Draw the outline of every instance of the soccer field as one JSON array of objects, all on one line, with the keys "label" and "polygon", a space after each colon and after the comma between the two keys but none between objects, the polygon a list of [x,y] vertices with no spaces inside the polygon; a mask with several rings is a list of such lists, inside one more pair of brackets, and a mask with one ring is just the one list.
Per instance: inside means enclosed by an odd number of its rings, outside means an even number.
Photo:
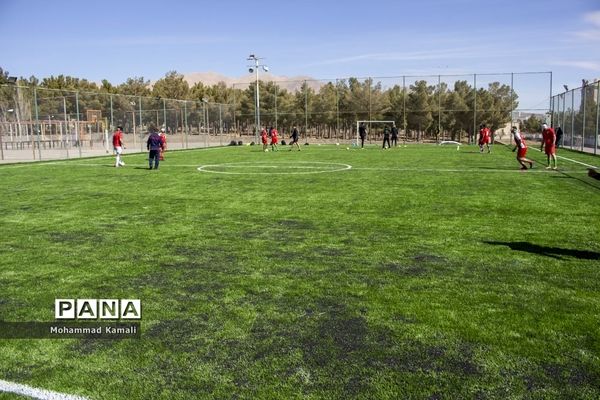
[{"label": "soccer field", "polygon": [[[412,145],[390,149],[310,145],[298,151],[261,152],[257,145],[168,152],[159,170],[147,170],[146,154],[124,154],[125,168],[115,168],[112,157],[0,166],[0,256],[0,321],[54,321],[54,299],[138,299],[142,300],[141,339],[0,339],[0,380],[95,399],[441,399],[600,398],[600,183],[586,176],[586,165],[599,166],[600,158],[559,149],[559,171],[546,170],[543,155],[531,148],[528,155],[538,162],[533,170],[521,171],[509,147],[495,145],[491,154],[481,154],[475,146]],[[1,399],[23,399],[14,394],[0,392]]]}]

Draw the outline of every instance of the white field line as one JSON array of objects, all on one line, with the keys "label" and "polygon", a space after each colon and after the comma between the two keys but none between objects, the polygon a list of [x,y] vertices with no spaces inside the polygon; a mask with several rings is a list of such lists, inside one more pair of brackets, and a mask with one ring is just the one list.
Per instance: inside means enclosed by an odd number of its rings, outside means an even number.
[{"label": "white field line", "polygon": [[[466,173],[487,173],[491,172],[502,173],[524,173],[519,168],[511,169],[461,169],[439,168],[394,168],[372,167],[353,167],[352,170],[363,170],[386,171],[416,172],[443,172]],[[552,170],[538,169],[532,170],[528,169],[526,173],[556,173],[561,171]],[[576,173],[587,174],[587,171],[569,171],[569,173]]]},{"label": "white field line", "polygon": [[[589,168],[598,169],[599,167],[588,164],[578,161],[565,157],[557,155],[556,157],[560,159],[562,159],[575,163],[585,166]],[[541,152],[542,151],[536,148],[532,148],[535,150],[539,152]]]},{"label": "white field line", "polygon": [[[108,163],[78,163],[72,162],[78,158],[71,158],[69,159],[51,160],[33,161],[24,161],[13,164],[10,163],[0,164],[0,166],[4,165],[4,168],[19,168],[35,166],[40,166],[59,165],[69,163],[69,165],[84,166],[100,166],[111,165]],[[185,152],[201,150],[214,150],[230,148],[230,146],[213,146],[203,148],[189,149],[173,150],[173,152]],[[93,159],[109,157],[114,157],[114,154],[107,154],[107,155],[84,157],[86,159]],[[147,150],[142,152],[132,153],[124,153],[125,161],[128,156],[134,156],[143,154],[147,154]],[[189,167],[195,167],[198,165],[193,165]],[[131,165],[138,166],[136,163]]]},{"label": "white field line", "polygon": [[[295,167],[288,165],[252,165],[248,164],[243,166],[245,168],[264,168],[307,169],[305,170],[316,169],[321,169],[319,173],[328,172],[334,172],[344,170],[360,170],[410,172],[430,172],[476,173],[523,173],[518,168],[512,169],[490,169],[446,168],[424,168],[408,167],[404,168],[382,167],[354,167],[348,168],[346,163],[344,169],[322,169],[324,167],[297,166]],[[210,167],[241,168],[241,165],[235,166],[231,166],[224,164],[215,165],[181,164],[166,164],[161,164],[163,169],[172,168],[196,168],[203,172],[211,172],[220,173],[213,171],[207,171],[203,168]],[[529,173],[546,173],[567,172],[573,174],[587,174],[586,170],[577,171],[567,170],[546,170],[541,168],[527,171]],[[70,163],[69,166],[93,167],[112,167],[112,164],[102,163]],[[134,167],[146,169],[147,164],[126,164],[126,166],[118,168],[126,168]],[[252,173],[248,171],[247,175],[252,174],[261,174],[257,172]],[[592,166],[588,166],[592,168],[599,168]],[[566,159],[578,163],[574,160]],[[50,165],[50,163],[45,163],[45,165]],[[228,172],[219,172],[223,174]],[[228,174],[237,174],[231,172]],[[582,164],[587,166],[587,164],[579,163]],[[268,171],[263,174],[268,174]]]},{"label": "white field line", "polygon": [[3,380],[0,380],[0,392],[4,392],[17,394],[40,400],[88,400],[88,398],[80,396],[66,394],[47,390],[34,388],[26,385],[11,382]]},{"label": "white field line", "polygon": [[[239,163],[228,163],[203,165],[197,168],[198,171],[208,173],[226,174],[235,175],[277,175],[312,174],[334,172],[343,171],[352,169],[352,166],[347,164],[320,162],[316,161],[314,162],[300,162],[297,164],[290,163],[272,164],[255,164],[243,162]],[[280,169],[305,170],[300,172],[294,171],[290,172],[286,171],[275,172],[271,171],[265,172],[258,172],[254,171],[246,172],[242,171],[238,172],[233,171],[215,170],[210,168],[219,168],[232,170],[241,168],[246,169],[272,169],[282,168]]]}]

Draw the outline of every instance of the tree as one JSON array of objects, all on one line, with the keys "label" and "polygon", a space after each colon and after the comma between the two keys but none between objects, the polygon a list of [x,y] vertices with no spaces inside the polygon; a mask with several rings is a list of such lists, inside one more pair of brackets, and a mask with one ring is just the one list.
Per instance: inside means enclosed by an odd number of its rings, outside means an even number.
[{"label": "tree", "polygon": [[536,115],[531,115],[531,116],[521,123],[520,124],[520,129],[524,131],[524,132],[528,132],[530,133],[539,131],[541,126],[542,122]]},{"label": "tree", "polygon": [[152,96],[168,99],[175,99],[182,100],[188,98],[189,90],[189,85],[182,74],[179,74],[175,71],[170,71],[162,78],[157,81],[154,85],[152,91]]},{"label": "tree", "polygon": [[428,86],[426,81],[421,80],[410,86],[410,93],[408,94],[407,109],[407,117],[408,127],[410,130],[417,131],[418,138],[419,140],[421,134],[429,129],[433,120],[430,103],[432,94],[432,88]]},{"label": "tree", "polygon": [[131,78],[128,78],[125,83],[120,84],[117,88],[118,93],[134,96],[148,96],[152,93],[149,88],[150,82],[149,80],[146,80],[142,77],[135,77]]},{"label": "tree", "polygon": [[392,120],[396,121],[396,125],[400,129],[404,129],[404,121],[405,117],[404,108],[406,102],[407,96],[407,91],[402,87],[395,85],[386,92],[387,98],[387,104],[389,104],[389,108],[384,114],[386,120]]}]

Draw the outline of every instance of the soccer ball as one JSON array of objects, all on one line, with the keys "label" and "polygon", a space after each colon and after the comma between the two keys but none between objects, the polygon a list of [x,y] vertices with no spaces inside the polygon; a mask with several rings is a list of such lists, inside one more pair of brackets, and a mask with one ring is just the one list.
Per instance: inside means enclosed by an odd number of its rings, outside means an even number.
[{"label": "soccer ball", "polygon": [[268,152],[269,152],[269,149],[266,149],[263,151]]},{"label": "soccer ball", "polygon": [[339,143],[336,143],[336,146],[339,146]]},{"label": "soccer ball", "polygon": [[345,148],[348,150],[350,150],[350,148],[348,147]]}]

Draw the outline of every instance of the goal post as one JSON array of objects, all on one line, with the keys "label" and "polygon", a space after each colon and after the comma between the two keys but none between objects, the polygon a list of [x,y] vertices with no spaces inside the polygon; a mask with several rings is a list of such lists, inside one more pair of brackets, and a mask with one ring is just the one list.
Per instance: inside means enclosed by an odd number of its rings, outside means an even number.
[{"label": "goal post", "polygon": [[[360,142],[359,131],[360,125],[364,123],[366,126],[367,124],[370,131],[370,129],[372,124],[383,124],[383,126],[389,125],[390,128],[396,125],[394,120],[357,120],[356,123],[356,128],[355,145],[358,146]],[[369,132],[366,133],[369,134]]]}]

